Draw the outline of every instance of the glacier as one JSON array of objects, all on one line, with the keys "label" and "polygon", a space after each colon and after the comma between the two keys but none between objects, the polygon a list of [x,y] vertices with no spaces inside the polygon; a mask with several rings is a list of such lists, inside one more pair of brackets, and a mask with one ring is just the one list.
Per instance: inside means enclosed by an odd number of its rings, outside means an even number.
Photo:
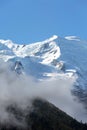
[{"label": "glacier", "polygon": [[[51,75],[55,73],[56,76],[59,75],[71,76],[72,76],[76,73],[81,73],[78,75],[82,75],[83,80],[84,80],[86,71],[86,67],[87,59],[86,60],[87,53],[86,48],[87,50],[87,42],[85,41],[83,41],[74,36],[68,36],[64,38],[59,37],[55,35],[54,36],[44,41],[30,44],[18,44],[14,43],[10,40],[0,40],[0,59],[1,59],[5,62],[11,62],[15,63],[18,61],[20,61],[22,65],[22,69],[23,68],[25,69],[21,71],[23,71],[27,74],[34,74],[33,70],[37,72],[40,73],[40,70],[42,75],[39,75],[42,77],[47,74],[48,75],[50,75],[51,72]],[[31,72],[29,71],[29,72],[26,70],[32,70]],[[17,67],[13,68],[15,69],[16,68],[17,70]],[[32,68],[31,66],[32,64]],[[35,69],[36,67],[36,71]]]},{"label": "glacier", "polygon": [[28,44],[18,44],[14,43],[10,40],[5,40],[1,39],[0,42],[0,60],[2,60],[6,63],[9,62],[10,64],[11,69],[19,74],[22,74],[31,75],[38,79],[51,78],[75,78],[77,82],[76,86],[79,86],[82,90],[86,90],[87,88],[87,77],[86,79],[87,73],[87,41],[84,41],[79,38],[75,36],[67,36],[63,38],[60,37],[56,35],[55,35],[50,38],[41,42],[34,43]]},{"label": "glacier", "polygon": [[[20,70],[20,73],[24,73],[28,75],[32,75],[38,78],[62,76],[71,77],[73,75],[74,71],[75,70],[69,71],[64,72],[65,61],[61,59],[62,60],[58,59],[61,57],[61,50],[57,41],[59,39],[58,36],[54,35],[54,36],[44,41],[30,44],[23,44],[25,45],[17,44],[14,43],[10,40],[0,40],[0,59],[1,59],[5,62],[11,62],[12,66],[17,73],[17,70]],[[17,63],[21,63],[21,67],[20,64]]]}]

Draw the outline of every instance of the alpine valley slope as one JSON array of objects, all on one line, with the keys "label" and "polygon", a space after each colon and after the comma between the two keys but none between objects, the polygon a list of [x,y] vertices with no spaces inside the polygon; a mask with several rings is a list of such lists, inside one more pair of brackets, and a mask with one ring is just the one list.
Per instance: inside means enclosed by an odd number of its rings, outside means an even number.
[{"label": "alpine valley slope", "polygon": [[54,36],[44,41],[30,44],[22,44],[24,45],[14,43],[10,40],[0,40],[0,59],[4,61],[4,62],[8,62],[10,65],[11,70],[17,72],[17,74],[25,74],[34,76],[37,79],[41,79],[39,80],[50,78],[74,78],[76,79],[75,88],[73,92],[73,94],[77,95],[82,102],[84,100],[86,103],[87,95],[87,71],[87,41],[80,40],[80,39],[74,36],[70,36],[63,38],[62,38],[55,35]]}]

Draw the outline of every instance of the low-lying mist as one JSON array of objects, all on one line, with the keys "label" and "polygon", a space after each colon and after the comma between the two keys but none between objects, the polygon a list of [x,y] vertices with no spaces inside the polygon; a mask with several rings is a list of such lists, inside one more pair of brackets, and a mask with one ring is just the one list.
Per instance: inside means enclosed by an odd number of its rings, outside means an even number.
[{"label": "low-lying mist", "polygon": [[[59,108],[67,113],[73,117],[80,121],[82,120],[83,122],[87,121],[87,117],[86,112],[82,104],[78,102],[78,100],[71,94],[71,90],[75,81],[75,79],[61,79],[63,78],[45,80],[41,81],[37,81],[33,78],[29,76],[23,75],[17,75],[14,71],[10,71],[9,66],[7,64],[0,61],[0,119],[2,122],[8,120],[9,120],[9,115],[7,111],[6,112],[6,108],[9,104],[14,103],[16,103],[20,108],[25,109],[29,104],[31,107],[31,100],[37,97],[40,97],[47,100],[55,105]],[[13,119],[14,121],[14,117],[10,117]]]}]

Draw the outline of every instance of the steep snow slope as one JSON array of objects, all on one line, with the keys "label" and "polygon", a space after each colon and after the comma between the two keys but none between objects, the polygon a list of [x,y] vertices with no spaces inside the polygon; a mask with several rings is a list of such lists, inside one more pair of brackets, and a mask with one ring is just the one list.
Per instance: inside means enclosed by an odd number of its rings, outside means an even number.
[{"label": "steep snow slope", "polygon": [[63,64],[62,62],[58,62],[57,60],[60,56],[61,55],[59,46],[57,44],[55,41],[58,37],[57,36],[53,36],[53,37],[42,42],[34,43],[35,44],[23,45],[18,45],[13,43],[9,40],[5,41],[4,40],[0,40],[0,58],[4,60],[6,62],[11,62],[12,64],[12,70],[16,70],[16,72],[20,73],[24,73],[35,76],[35,77],[40,78],[46,77],[50,74],[54,76],[55,74],[53,73],[57,73],[58,69],[60,70],[62,68]]},{"label": "steep snow slope", "polygon": [[86,86],[87,82],[86,76],[87,76],[86,72],[87,72],[87,49],[87,43],[86,41],[82,41],[78,38],[74,36],[68,36],[64,38],[61,38],[55,35],[54,36],[44,41],[30,44],[26,44],[22,45],[16,44],[9,40],[0,40],[0,59],[4,60],[6,62],[10,62],[11,64],[11,69],[19,74],[24,74],[31,75],[35,77],[40,79],[49,77],[54,78],[60,77],[67,78],[65,77],[70,78],[74,77],[77,78],[77,85],[78,87],[80,83],[80,88],[85,89],[87,88]]},{"label": "steep snow slope", "polygon": [[65,65],[66,71],[71,68],[72,69],[76,70],[76,72],[78,76],[79,82],[81,86],[81,88],[86,89],[87,87],[86,88],[87,81],[87,77],[86,79],[87,73],[86,74],[87,70],[87,42],[85,41],[81,41],[80,38],[78,42],[77,40],[58,39],[58,43],[60,47],[61,52],[61,56],[60,56],[59,60],[63,60],[65,63]]}]

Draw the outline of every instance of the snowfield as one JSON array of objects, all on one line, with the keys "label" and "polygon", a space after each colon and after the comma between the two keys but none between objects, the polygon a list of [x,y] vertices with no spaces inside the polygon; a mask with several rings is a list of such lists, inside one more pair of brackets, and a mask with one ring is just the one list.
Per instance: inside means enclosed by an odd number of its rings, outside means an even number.
[{"label": "snowfield", "polygon": [[30,44],[18,44],[14,43],[10,40],[0,40],[0,59],[4,61],[4,62],[8,62],[12,64],[10,65],[13,71],[15,71],[19,74],[24,74],[31,75],[38,79],[49,78],[56,78],[60,76],[60,77],[67,78],[76,78],[77,82],[79,82],[80,86],[82,89],[86,89],[86,85],[85,85],[87,82],[86,76],[87,76],[86,72],[87,70],[87,41],[83,41],[77,37],[75,36],[68,36],[64,38],[59,37],[55,35],[50,38],[44,41]]}]

